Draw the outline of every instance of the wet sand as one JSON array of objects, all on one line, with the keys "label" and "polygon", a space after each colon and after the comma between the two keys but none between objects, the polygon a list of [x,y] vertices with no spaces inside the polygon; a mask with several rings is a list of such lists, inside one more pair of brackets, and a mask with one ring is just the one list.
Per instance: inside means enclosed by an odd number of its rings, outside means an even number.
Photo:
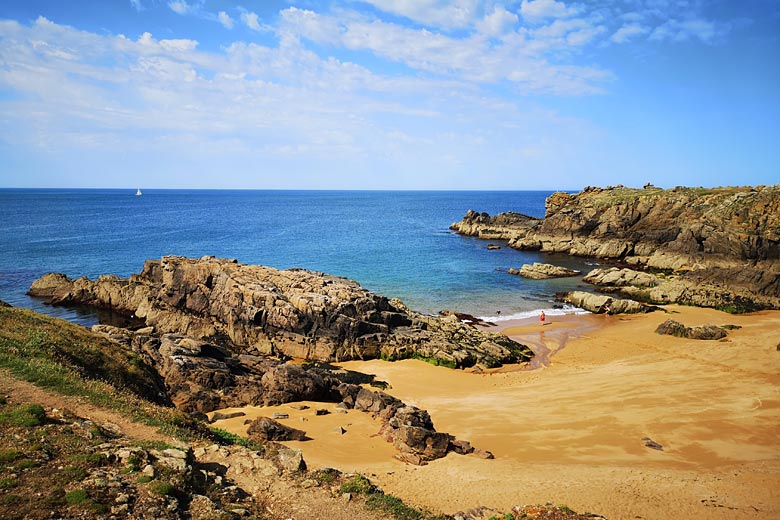
[{"label": "wet sand", "polygon": [[[452,370],[413,360],[391,363],[377,361],[344,363],[343,367],[373,374],[392,385],[386,392],[429,411],[436,427],[495,454],[495,461],[451,454],[422,468],[392,460],[393,448],[375,435],[380,425],[361,412],[314,416],[315,408],[336,408],[333,404],[308,403],[312,409],[297,411],[286,405],[269,409],[245,409],[250,414],[290,413],[290,419],[281,421],[306,431],[312,440],[289,444],[301,448],[310,467],[331,467],[368,474],[385,490],[409,502],[439,512],[451,513],[481,505],[507,510],[514,504],[550,502],[605,515],[609,518],[780,518],[780,351],[780,311],[733,316],[715,310],[670,306],[669,312],[630,317],[588,315],[556,317],[545,327],[533,320],[494,327],[540,352],[537,370],[518,365],[480,373]],[[654,334],[655,327],[670,316],[689,326],[711,323],[742,325],[724,341],[696,341]],[[244,417],[216,424],[237,433],[245,433]],[[664,446],[662,451],[645,447],[645,436]],[[332,431],[339,425],[347,431],[343,434]]]}]

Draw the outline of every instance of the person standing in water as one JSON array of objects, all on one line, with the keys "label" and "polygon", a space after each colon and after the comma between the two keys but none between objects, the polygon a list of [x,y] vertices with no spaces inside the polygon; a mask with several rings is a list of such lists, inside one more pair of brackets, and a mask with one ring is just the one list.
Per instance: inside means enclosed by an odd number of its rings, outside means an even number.
[{"label": "person standing in water", "polygon": [[546,316],[544,312],[545,311],[541,311],[539,318],[540,322],[540,323],[543,327],[545,324]]}]

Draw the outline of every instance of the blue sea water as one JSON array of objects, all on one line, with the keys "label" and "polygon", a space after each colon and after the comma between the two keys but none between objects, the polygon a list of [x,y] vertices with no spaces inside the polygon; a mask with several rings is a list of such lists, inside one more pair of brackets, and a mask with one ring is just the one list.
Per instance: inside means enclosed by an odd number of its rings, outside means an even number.
[{"label": "blue sea water", "polygon": [[488,250],[486,241],[455,235],[447,227],[471,209],[492,213],[512,211],[543,217],[544,203],[550,192],[267,191],[147,190],[139,198],[133,190],[42,190],[2,189],[0,197],[0,299],[17,306],[27,307],[85,324],[97,322],[94,313],[80,309],[53,308],[25,295],[32,281],[46,272],[62,272],[72,277],[114,274],[124,277],[140,272],[144,260],[173,254],[194,257],[211,255],[280,268],[300,267],[352,278],[370,290],[401,299],[417,311],[433,314],[445,308],[485,317],[523,316],[542,308],[551,308],[554,292],[575,289],[581,282],[580,278],[534,281],[507,274],[506,269],[539,260],[588,271],[591,262],[585,259],[508,249]]}]

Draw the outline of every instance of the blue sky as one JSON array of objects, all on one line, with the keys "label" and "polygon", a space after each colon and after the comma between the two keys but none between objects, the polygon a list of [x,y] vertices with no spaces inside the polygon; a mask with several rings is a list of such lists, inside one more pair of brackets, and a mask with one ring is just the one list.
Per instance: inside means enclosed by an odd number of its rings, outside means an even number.
[{"label": "blue sky", "polygon": [[313,189],[580,189],[587,185],[752,185],[780,183],[780,0],[612,0],[571,2],[556,0],[369,0],[365,1],[221,0],[6,0],[0,3],[0,187],[290,188]]}]

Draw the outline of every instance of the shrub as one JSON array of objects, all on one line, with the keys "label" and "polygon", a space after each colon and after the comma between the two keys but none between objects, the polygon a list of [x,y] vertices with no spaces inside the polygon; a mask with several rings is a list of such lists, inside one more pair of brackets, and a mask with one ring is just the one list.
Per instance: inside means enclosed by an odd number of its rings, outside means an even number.
[{"label": "shrub", "polygon": [[170,495],[174,495],[176,491],[176,488],[168,482],[156,481],[151,483],[149,487],[150,491],[156,494],[163,496]]},{"label": "shrub", "polygon": [[340,493],[349,493],[368,494],[372,492],[374,488],[370,481],[365,476],[357,474],[347,481],[342,484],[340,488]]},{"label": "shrub", "polygon": [[10,463],[21,457],[21,453],[16,450],[10,449],[12,450],[0,450],[0,464]]},{"label": "shrub", "polygon": [[38,462],[31,460],[22,460],[17,464],[17,468],[22,469],[27,469],[34,468],[38,466]]},{"label": "shrub", "polygon": [[339,471],[332,468],[327,468],[314,472],[313,477],[321,484],[331,484],[336,481],[337,478],[340,473]]},{"label": "shrub", "polygon": [[82,489],[77,489],[66,493],[65,496],[65,500],[69,505],[73,505],[80,504],[84,502],[88,499],[88,495],[86,491]]},{"label": "shrub", "polygon": [[0,479],[0,490],[6,490],[11,489],[17,486],[18,484],[17,480],[9,477],[10,478],[4,478]]},{"label": "shrub", "polygon": [[402,520],[418,520],[423,518],[423,514],[418,510],[404,504],[402,500],[392,495],[377,493],[369,496],[366,501],[366,505],[370,509],[382,511],[391,514],[395,519]]},{"label": "shrub", "polygon": [[260,450],[263,444],[251,441],[238,435],[216,427],[210,427],[211,436],[214,441],[218,444],[226,446],[233,445],[239,445],[255,450]]},{"label": "shrub", "polygon": [[0,413],[0,423],[7,424],[14,426],[29,427],[39,426],[44,423],[46,418],[44,409],[40,405],[34,404],[29,404],[25,405],[20,405],[7,412]]},{"label": "shrub", "polygon": [[80,468],[72,466],[67,466],[69,467],[64,468],[60,474],[62,478],[65,482],[70,482],[78,480],[82,480],[88,476],[87,472]]}]

